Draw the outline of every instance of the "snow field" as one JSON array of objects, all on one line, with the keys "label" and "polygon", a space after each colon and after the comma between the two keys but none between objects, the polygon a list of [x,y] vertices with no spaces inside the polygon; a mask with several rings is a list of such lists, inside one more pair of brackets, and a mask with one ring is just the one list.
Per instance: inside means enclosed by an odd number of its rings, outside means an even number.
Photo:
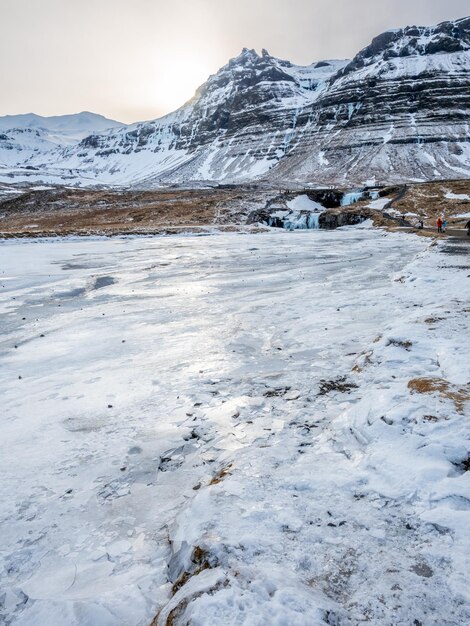
[{"label": "snow field", "polygon": [[[442,257],[427,250],[395,276],[389,292],[391,309],[384,317],[381,332],[357,360],[350,381],[359,386],[348,394],[334,394],[307,404],[304,385],[296,402],[298,411],[280,399],[272,411],[284,417],[283,429],[274,429],[264,444],[244,449],[233,459],[234,467],[222,483],[198,494],[190,506],[180,514],[173,537],[178,547],[178,538],[191,536],[190,545],[202,546],[228,574],[225,585],[190,601],[179,623],[206,624],[220,620],[225,624],[356,624],[365,621],[375,624],[464,624],[470,617],[468,593],[470,482],[461,462],[469,458],[469,428],[464,412],[450,398],[424,394],[411,394],[407,383],[420,375],[445,379],[470,399],[470,367],[466,356],[464,312],[469,293],[461,290],[465,272],[454,269],[455,256],[443,263]],[[347,358],[335,363],[346,373]],[[368,298],[369,307],[378,302]],[[195,519],[200,532],[194,533]]]},{"label": "snow field", "polygon": [[367,229],[346,228],[336,232],[314,231],[125,239],[5,242],[0,246],[2,338],[0,377],[3,392],[0,514],[4,531],[0,555],[0,614],[8,625],[148,625],[161,608],[158,625],[171,616],[175,624],[355,624],[365,620],[371,624],[462,624],[468,621],[469,480],[462,464],[468,454],[468,428],[463,415],[469,404],[457,404],[448,393],[412,393],[408,382],[423,376],[446,381],[454,395],[464,398],[470,376],[465,346],[465,308],[468,304],[466,257],[444,255],[445,244],[429,247],[428,240]]}]

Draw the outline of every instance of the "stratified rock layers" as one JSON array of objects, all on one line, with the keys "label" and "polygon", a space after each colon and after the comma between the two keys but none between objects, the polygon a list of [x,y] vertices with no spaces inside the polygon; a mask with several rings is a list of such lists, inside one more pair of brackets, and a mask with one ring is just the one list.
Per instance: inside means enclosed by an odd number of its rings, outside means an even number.
[{"label": "stratified rock layers", "polygon": [[133,185],[147,187],[160,184],[206,182],[242,183],[256,181],[272,185],[288,185],[292,182],[341,185],[470,177],[470,17],[432,27],[412,27],[384,33],[376,38],[351,61],[326,61],[303,67],[246,49],[200,87],[192,100],[175,112],[157,120],[135,124],[89,136],[74,145],[58,145],[43,140],[40,131],[33,140],[14,128],[0,134],[0,178],[87,184]]},{"label": "stratified rock layers", "polygon": [[411,28],[384,34],[377,38],[348,65],[333,78],[328,89],[309,111],[304,111],[298,124],[304,126],[304,133],[291,153],[292,158],[280,163],[275,176],[305,181],[310,180],[362,182],[371,179],[382,181],[468,177],[470,169],[469,125],[470,115],[470,18],[456,23],[445,23],[433,29]]}]

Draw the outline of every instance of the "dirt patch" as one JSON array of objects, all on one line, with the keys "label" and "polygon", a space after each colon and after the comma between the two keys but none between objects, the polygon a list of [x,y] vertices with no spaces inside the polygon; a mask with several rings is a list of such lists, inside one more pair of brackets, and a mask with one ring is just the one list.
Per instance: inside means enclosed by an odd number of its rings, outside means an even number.
[{"label": "dirt patch", "polygon": [[[359,373],[363,371],[363,369],[372,363],[372,359],[373,351],[369,350],[370,351],[365,351],[360,354],[359,358],[359,362],[352,367],[351,371],[355,373]],[[373,341],[375,342],[381,338]]]},{"label": "dirt patch", "polygon": [[418,562],[410,568],[410,571],[412,571],[419,576],[420,576],[424,578],[428,578],[432,577],[434,573],[431,567],[425,563],[423,562]]},{"label": "dirt patch", "polygon": [[175,595],[187,582],[190,578],[197,575],[203,571],[212,568],[216,565],[214,561],[210,562],[209,553],[201,547],[196,546],[193,551],[191,561],[194,567],[190,572],[183,572],[176,582],[172,585],[172,595]]},{"label": "dirt patch", "polygon": [[463,414],[465,402],[470,400],[470,385],[461,386],[453,385],[444,379],[436,378],[416,378],[408,381],[408,388],[415,393],[437,393],[444,398],[451,399],[454,403],[455,407],[458,412]]},{"label": "dirt patch", "polygon": [[440,317],[429,317],[424,320],[424,323],[428,324],[432,324],[436,323],[445,319],[446,318]]},{"label": "dirt patch", "polygon": [[209,485],[214,485],[218,484],[223,481],[226,476],[231,474],[230,470],[232,466],[232,464],[230,464],[223,468],[214,476],[213,477],[209,483]]},{"label": "dirt patch", "polygon": [[460,472],[463,473],[470,471],[470,454],[464,458],[459,462],[454,464]]},{"label": "dirt patch", "polygon": [[[323,577],[310,579],[307,583],[314,588],[321,588],[325,595],[335,601],[343,601],[347,598],[349,583],[351,578],[357,570],[357,550],[349,548],[342,556],[340,560],[331,561],[330,568]],[[330,621],[331,624],[336,624],[337,622]]]},{"label": "dirt patch", "polygon": [[[179,618],[183,615],[189,603],[205,594],[211,595],[229,584],[227,580],[224,582],[220,582],[212,587],[203,591],[196,593],[189,597],[182,600],[175,608],[171,610],[162,626],[175,626],[178,622]],[[151,623],[151,626],[158,626],[161,610]],[[189,626],[189,622],[185,622],[185,626]]]},{"label": "dirt patch", "polygon": [[[193,577],[198,575],[203,571],[217,567],[218,563],[216,559],[210,556],[208,552],[197,545],[192,552],[191,561],[192,566],[190,571],[186,571],[181,574],[177,581],[173,584],[171,596],[174,597],[177,592]],[[213,593],[229,582],[225,581],[219,583],[212,588],[183,599],[169,613],[164,622],[164,626],[174,626],[177,622],[178,618],[182,616],[189,602],[205,593]],[[163,609],[163,607],[151,622],[150,626],[156,626],[159,624]]]},{"label": "dirt patch", "polygon": [[431,415],[424,415],[423,418],[425,421],[435,423],[439,421],[439,419],[437,416]]},{"label": "dirt patch", "polygon": [[286,386],[288,387],[271,388],[266,391],[263,395],[266,397],[282,397],[288,393],[291,389],[291,386]]}]

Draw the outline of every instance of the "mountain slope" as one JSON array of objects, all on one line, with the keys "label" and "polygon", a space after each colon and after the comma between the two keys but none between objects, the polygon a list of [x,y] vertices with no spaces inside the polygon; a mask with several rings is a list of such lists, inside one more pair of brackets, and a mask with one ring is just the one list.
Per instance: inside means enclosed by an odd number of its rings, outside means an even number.
[{"label": "mountain slope", "polygon": [[109,119],[101,115],[85,111],[77,114],[44,117],[33,113],[25,114],[0,116],[0,131],[4,132],[13,129],[36,129],[47,131],[51,139],[57,137],[57,143],[63,143],[63,141],[68,139],[77,141],[92,133],[105,131],[112,128],[116,129],[125,126],[123,123]]},{"label": "mountain slope", "polygon": [[266,172],[287,153],[295,136],[297,119],[304,107],[312,103],[326,87],[328,79],[347,62],[331,62],[301,67],[271,57],[265,50],[260,57],[254,50],[245,49],[239,56],[232,60],[202,86],[191,101],[174,113],[156,121],[136,124],[121,130],[103,135],[94,135],[83,140],[79,146],[64,151],[62,158],[66,167],[80,170],[86,175],[108,183],[116,181],[127,183],[153,179],[183,182],[189,180],[230,180],[251,179]]},{"label": "mountain slope", "polygon": [[331,82],[323,97],[307,111],[299,122],[305,129],[289,160],[282,163],[276,173],[277,177],[301,180],[342,181],[358,182],[373,178],[382,181],[467,177],[470,173],[469,123],[470,115],[470,18],[454,22],[446,22],[434,28],[411,27],[382,34],[356,56]]},{"label": "mountain slope", "polygon": [[[160,119],[106,130],[99,129],[78,141],[56,143],[50,131],[23,129],[22,141],[11,131],[0,136],[0,163],[4,164],[0,177],[23,181],[152,186],[160,184],[217,181],[236,183],[258,180],[271,184],[307,183],[358,184],[372,179],[378,182],[470,177],[469,125],[470,117],[470,17],[432,27],[409,27],[384,33],[376,38],[351,61],[327,61],[303,67],[246,48],[201,86],[191,101],[176,111]],[[37,134],[24,140],[26,130]]]}]

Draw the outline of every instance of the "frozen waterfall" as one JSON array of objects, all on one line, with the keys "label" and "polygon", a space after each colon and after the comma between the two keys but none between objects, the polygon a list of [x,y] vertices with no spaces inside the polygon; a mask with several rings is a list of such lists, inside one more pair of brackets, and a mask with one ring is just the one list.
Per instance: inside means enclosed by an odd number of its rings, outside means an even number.
[{"label": "frozen waterfall", "polygon": [[364,192],[359,190],[360,191],[355,191],[349,192],[344,194],[343,198],[341,200],[341,206],[348,206],[357,202],[363,198],[364,194]]},{"label": "frozen waterfall", "polygon": [[283,227],[288,230],[307,229],[319,229],[319,212],[303,211],[290,211],[285,218]]},{"label": "frozen waterfall", "polygon": [[308,195],[302,194],[288,201],[286,204],[288,208],[279,210],[271,214],[268,223],[270,226],[284,228],[289,230],[306,229],[319,229],[319,213],[325,210],[324,206],[310,199]]}]

